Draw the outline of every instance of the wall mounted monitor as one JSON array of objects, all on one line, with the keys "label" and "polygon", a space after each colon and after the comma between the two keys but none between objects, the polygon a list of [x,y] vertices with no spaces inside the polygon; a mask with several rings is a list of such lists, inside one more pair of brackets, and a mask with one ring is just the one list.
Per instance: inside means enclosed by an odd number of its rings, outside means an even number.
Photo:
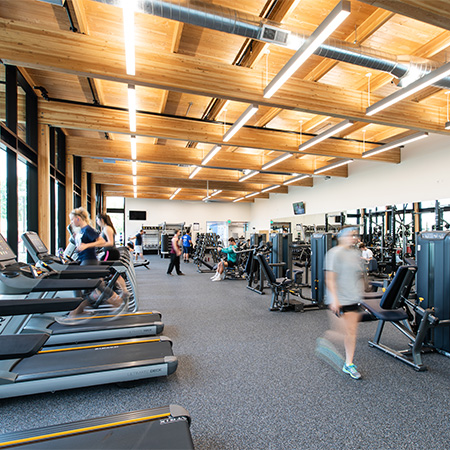
[{"label": "wall mounted monitor", "polygon": [[295,202],[297,203],[293,203],[293,206],[294,214],[297,215],[305,214],[305,206],[304,202]]},{"label": "wall mounted monitor", "polygon": [[147,212],[145,211],[131,211],[130,209],[129,214],[129,220],[135,220],[144,221],[146,220]]}]

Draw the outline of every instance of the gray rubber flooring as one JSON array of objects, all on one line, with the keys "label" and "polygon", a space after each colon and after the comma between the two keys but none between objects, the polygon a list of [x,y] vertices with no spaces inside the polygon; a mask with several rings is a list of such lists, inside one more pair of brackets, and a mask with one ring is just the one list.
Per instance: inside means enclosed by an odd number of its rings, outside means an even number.
[{"label": "gray rubber flooring", "polygon": [[[430,369],[426,372],[417,372],[400,362],[367,345],[367,341],[374,336],[376,323],[361,323],[355,360],[365,379],[357,381],[334,370],[314,355],[315,341],[328,327],[326,311],[290,312],[269,312],[270,294],[259,295],[247,289],[245,281],[210,282],[208,274],[198,273],[193,263],[180,265],[187,276],[166,276],[169,260],[150,255],[151,269],[137,268],[141,309],[159,310],[163,315],[164,334],[173,340],[174,353],[179,357],[178,370],[170,377],[139,382],[133,387],[126,389],[113,385],[72,390],[0,401],[0,432],[6,432],[175,403],[185,407],[192,416],[191,431],[196,449],[266,449],[271,450],[338,449],[450,449],[450,359],[438,354],[426,354],[423,359]],[[389,345],[406,344],[397,331],[386,328],[386,338]]]}]

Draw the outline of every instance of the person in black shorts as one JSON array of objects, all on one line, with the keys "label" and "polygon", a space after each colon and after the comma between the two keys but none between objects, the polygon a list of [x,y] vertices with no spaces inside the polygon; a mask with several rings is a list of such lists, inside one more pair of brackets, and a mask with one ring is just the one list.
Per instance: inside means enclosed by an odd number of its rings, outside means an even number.
[{"label": "person in black shorts", "polygon": [[144,260],[143,249],[143,234],[145,234],[144,230],[142,229],[133,237],[129,239],[135,239],[135,253],[136,261],[138,260],[140,255]]}]

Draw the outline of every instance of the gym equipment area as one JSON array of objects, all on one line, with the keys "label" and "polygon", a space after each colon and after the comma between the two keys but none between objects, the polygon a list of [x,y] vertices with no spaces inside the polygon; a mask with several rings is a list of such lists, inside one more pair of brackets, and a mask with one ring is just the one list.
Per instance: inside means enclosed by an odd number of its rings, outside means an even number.
[{"label": "gym equipment area", "polygon": [[450,0],[239,0],[0,0],[0,449],[228,450],[449,449],[450,312]]}]

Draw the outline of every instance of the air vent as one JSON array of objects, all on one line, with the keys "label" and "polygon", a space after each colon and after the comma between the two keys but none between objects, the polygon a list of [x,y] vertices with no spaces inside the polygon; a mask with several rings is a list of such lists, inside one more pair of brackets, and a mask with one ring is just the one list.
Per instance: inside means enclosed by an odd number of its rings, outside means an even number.
[{"label": "air vent", "polygon": [[274,43],[281,45],[286,45],[290,32],[285,30],[280,29],[269,25],[264,24],[261,30],[260,39],[267,42]]}]

